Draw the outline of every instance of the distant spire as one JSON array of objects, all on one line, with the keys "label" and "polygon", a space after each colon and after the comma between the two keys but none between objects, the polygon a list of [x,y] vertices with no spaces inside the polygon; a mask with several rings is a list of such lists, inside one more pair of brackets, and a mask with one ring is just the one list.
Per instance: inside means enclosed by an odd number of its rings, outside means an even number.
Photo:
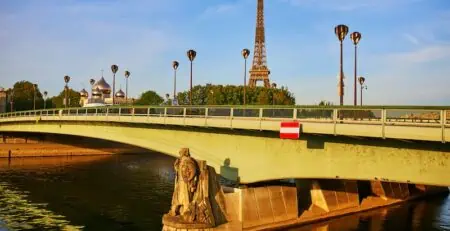
[{"label": "distant spire", "polygon": [[101,70],[101,77],[103,77],[103,74],[104,70],[102,68]]}]

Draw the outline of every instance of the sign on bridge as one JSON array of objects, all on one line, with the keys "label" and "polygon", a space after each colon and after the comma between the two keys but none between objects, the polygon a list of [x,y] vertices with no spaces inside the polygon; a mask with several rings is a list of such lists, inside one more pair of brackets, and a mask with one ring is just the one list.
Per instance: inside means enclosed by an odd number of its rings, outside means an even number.
[{"label": "sign on bridge", "polygon": [[301,124],[299,122],[293,121],[289,121],[291,122],[281,122],[280,129],[280,138],[283,139],[299,139],[300,133],[300,128]]}]

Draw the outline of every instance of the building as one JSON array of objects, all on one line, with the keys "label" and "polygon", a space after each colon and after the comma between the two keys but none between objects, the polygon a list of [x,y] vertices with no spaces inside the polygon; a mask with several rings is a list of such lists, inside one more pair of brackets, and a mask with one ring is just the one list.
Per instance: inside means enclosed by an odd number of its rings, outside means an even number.
[{"label": "building", "polygon": [[[91,96],[89,99],[89,94],[84,88],[80,92],[80,106],[84,106],[88,104],[103,104],[112,105],[113,100],[112,97],[112,92],[111,87],[106,81],[103,76],[98,81],[92,84],[91,92]],[[115,94],[115,104],[127,104],[127,100],[125,98],[125,94],[120,88]],[[128,104],[132,101],[130,98]]]},{"label": "building", "polygon": [[4,88],[0,87],[0,113],[4,113],[7,112],[7,92]]}]

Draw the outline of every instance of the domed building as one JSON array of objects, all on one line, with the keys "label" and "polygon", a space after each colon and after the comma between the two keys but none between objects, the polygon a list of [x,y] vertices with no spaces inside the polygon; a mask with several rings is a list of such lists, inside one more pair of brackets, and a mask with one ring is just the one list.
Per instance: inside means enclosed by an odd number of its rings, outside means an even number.
[{"label": "domed building", "polygon": [[115,97],[118,98],[125,98],[125,94],[120,88],[119,91],[116,92]]},{"label": "domed building", "polygon": [[6,112],[7,100],[7,93],[4,88],[0,87],[0,113],[2,113]]},{"label": "domed building", "polygon": [[98,89],[102,94],[102,99],[111,98],[111,87],[106,81],[102,75],[101,79],[96,82],[92,87],[92,89]]},{"label": "domed building", "polygon": [[88,99],[89,95],[87,91],[83,88],[80,92],[80,105],[83,106],[88,103]]}]

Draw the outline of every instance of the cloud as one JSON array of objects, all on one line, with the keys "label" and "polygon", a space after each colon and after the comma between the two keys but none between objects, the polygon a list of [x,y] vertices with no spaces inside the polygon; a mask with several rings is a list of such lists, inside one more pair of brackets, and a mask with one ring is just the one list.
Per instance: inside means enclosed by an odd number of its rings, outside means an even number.
[{"label": "cloud", "polygon": [[340,1],[334,0],[281,0],[282,2],[286,2],[294,6],[308,7],[317,8],[322,10],[335,11],[352,11],[360,9],[370,9],[374,10],[379,9],[383,10],[401,5],[419,2],[423,0],[394,0],[396,1],[390,0],[338,0]]},{"label": "cloud", "polygon": [[434,45],[425,47],[412,51],[406,52],[402,52],[384,55],[386,57],[381,59],[389,63],[394,63],[401,62],[407,65],[413,65],[422,63],[426,63],[438,61],[445,59],[450,59],[450,45]]},{"label": "cloud", "polygon": [[231,3],[227,4],[221,4],[207,7],[204,11],[200,16],[200,18],[206,18],[214,15],[221,14],[229,13],[235,11],[239,6],[239,4],[237,3]]},{"label": "cloud", "polygon": [[408,33],[404,33],[403,35],[405,39],[415,45],[418,45],[419,43],[419,42],[418,38]]}]

